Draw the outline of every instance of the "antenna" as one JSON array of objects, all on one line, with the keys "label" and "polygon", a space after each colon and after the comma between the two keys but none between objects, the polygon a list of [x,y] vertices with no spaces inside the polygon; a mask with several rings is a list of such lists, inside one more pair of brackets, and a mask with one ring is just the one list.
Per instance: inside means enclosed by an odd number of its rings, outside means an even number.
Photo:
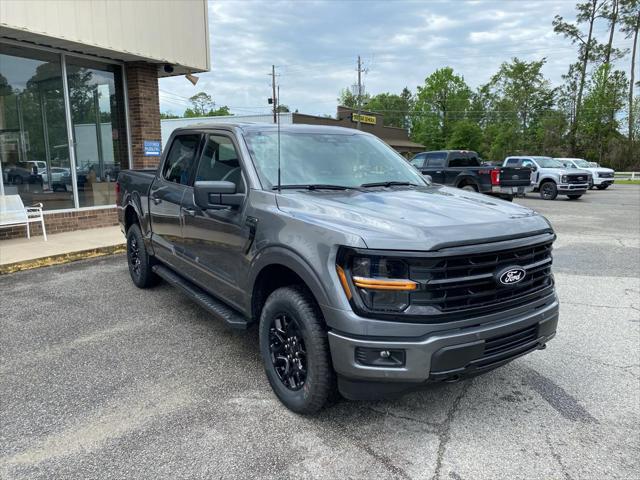
[{"label": "antenna", "polygon": [[[278,193],[281,193],[281,157],[280,134],[280,111],[277,114],[277,143],[278,165]],[[278,84],[277,91],[277,95],[276,99],[274,103],[276,106],[276,111],[278,110],[279,92],[280,87]]]}]

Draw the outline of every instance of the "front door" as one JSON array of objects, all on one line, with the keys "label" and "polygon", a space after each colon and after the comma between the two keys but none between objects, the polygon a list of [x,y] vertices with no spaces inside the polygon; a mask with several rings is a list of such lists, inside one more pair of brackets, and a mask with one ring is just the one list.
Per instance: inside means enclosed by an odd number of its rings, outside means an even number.
[{"label": "front door", "polygon": [[[244,304],[245,296],[238,284],[241,273],[247,270],[245,251],[249,245],[253,226],[247,219],[245,208],[247,202],[239,206],[221,206],[214,209],[201,210],[194,202],[193,190],[190,186],[183,199],[183,235],[181,252],[189,266],[189,275],[192,279],[215,295],[226,301],[239,307]],[[199,163],[194,181],[227,181],[235,183],[237,193],[247,193],[248,189],[245,181],[237,148],[232,138],[224,133],[208,135]]]},{"label": "front door", "polygon": [[423,174],[430,175],[434,183],[445,184],[445,167],[447,152],[431,152],[426,154],[426,161],[422,171]]},{"label": "front door", "polygon": [[160,175],[152,184],[149,195],[149,205],[151,216],[151,225],[154,253],[161,259],[167,263],[175,266],[175,250],[181,239],[182,234],[181,209],[182,198],[189,182],[201,138],[200,134],[176,135],[170,146]]}]

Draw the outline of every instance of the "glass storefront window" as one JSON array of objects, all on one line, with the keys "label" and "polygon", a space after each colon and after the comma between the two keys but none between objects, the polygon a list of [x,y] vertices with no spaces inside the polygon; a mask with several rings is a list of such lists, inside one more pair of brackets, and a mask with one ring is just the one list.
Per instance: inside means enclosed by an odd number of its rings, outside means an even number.
[{"label": "glass storefront window", "polygon": [[68,147],[62,76],[61,57],[57,54],[8,45],[0,44],[0,165],[2,186],[6,195],[19,194],[26,206],[41,202],[46,210],[73,208],[74,204],[70,175],[71,169]]},{"label": "glass storefront window", "polygon": [[67,56],[67,71],[75,152],[77,187],[80,207],[85,207],[115,204],[115,194],[114,183],[120,170],[128,167],[127,139],[124,112],[124,97],[121,66],[105,64]]}]

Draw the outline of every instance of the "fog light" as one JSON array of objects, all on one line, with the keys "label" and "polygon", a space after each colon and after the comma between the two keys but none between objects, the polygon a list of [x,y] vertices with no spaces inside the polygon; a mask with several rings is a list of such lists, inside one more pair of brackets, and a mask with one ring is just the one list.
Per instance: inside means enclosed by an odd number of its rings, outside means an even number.
[{"label": "fog light", "polygon": [[355,351],[355,358],[357,363],[368,366],[389,367],[401,367],[405,365],[405,350],[399,349],[385,349],[361,347],[357,347]]}]

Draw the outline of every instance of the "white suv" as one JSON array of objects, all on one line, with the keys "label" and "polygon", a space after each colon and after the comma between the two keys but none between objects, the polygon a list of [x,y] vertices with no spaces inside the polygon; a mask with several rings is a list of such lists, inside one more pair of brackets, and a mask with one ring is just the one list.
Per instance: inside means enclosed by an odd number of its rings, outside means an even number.
[{"label": "white suv", "polygon": [[555,158],[564,164],[566,168],[573,169],[580,169],[588,171],[592,174],[592,179],[589,185],[590,190],[594,186],[600,190],[604,190],[614,183],[614,170],[612,169],[601,167],[592,167],[593,164],[584,159],[576,158]]}]

